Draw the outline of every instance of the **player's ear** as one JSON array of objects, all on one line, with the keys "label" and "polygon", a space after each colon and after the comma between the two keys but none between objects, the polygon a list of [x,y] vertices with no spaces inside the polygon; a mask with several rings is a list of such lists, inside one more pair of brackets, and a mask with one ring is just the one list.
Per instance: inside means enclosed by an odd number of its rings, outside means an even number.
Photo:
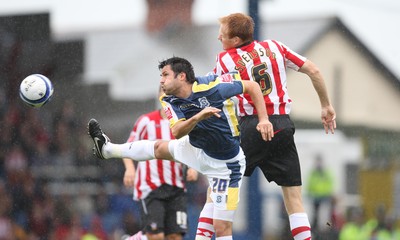
[{"label": "player's ear", "polygon": [[186,74],[183,72],[182,72],[178,74],[178,76],[181,80],[182,79],[186,80]]},{"label": "player's ear", "polygon": [[237,46],[244,44],[243,43],[243,41],[240,37],[236,36],[235,36],[233,40],[234,40],[234,45]]}]

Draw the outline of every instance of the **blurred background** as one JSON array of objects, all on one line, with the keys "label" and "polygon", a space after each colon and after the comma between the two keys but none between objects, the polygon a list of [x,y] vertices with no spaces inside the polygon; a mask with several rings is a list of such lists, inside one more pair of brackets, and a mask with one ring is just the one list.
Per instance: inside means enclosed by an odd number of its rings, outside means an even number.
[{"label": "blurred background", "polygon": [[[94,233],[98,239],[118,240],[123,233],[134,234],[139,228],[138,204],[132,201],[131,190],[124,188],[122,182],[124,168],[121,159],[101,161],[92,156],[92,142],[86,134],[86,123],[92,117],[97,118],[113,142],[125,142],[137,117],[158,107],[156,99],[159,79],[158,62],[172,56],[182,56],[191,61],[198,76],[211,71],[221,46],[217,39],[219,17],[235,12],[244,12],[252,15],[257,21],[259,39],[275,38],[315,62],[321,69],[337,114],[338,129],[334,135],[326,135],[320,123],[319,102],[309,79],[289,70],[288,86],[293,102],[292,116],[297,128],[295,136],[302,166],[304,202],[315,232],[313,239],[336,239],[346,224],[359,226],[378,225],[393,236],[399,232],[400,204],[400,70],[400,32],[397,25],[400,21],[400,2],[392,0],[144,0],[94,1],[13,0],[0,2],[0,240],[25,239],[83,239],[79,233]],[[288,239],[288,224],[279,188],[273,183],[267,183],[261,174],[255,174],[251,179],[245,179],[239,208],[234,225],[235,239]],[[50,103],[39,109],[33,109],[23,104],[19,97],[18,90],[21,80],[32,73],[40,73],[49,77],[54,84],[55,92]],[[205,200],[206,182],[201,177],[196,183],[188,183],[190,231],[184,239],[194,239],[197,217]],[[323,197],[313,191],[315,171],[322,171],[330,177]]]}]

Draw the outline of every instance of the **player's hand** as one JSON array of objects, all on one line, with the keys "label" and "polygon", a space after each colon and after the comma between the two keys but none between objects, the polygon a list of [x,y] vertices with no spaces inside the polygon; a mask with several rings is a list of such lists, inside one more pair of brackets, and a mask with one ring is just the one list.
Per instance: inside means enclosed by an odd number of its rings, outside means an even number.
[{"label": "player's hand", "polygon": [[217,108],[213,107],[207,107],[198,113],[200,121],[201,120],[207,119],[213,116],[215,116],[219,118],[221,117],[219,113],[221,110]]},{"label": "player's hand", "polygon": [[133,187],[134,185],[135,174],[135,170],[133,169],[127,168],[129,169],[126,169],[123,180],[124,185],[127,187]]},{"label": "player's hand", "polygon": [[196,181],[198,178],[198,172],[192,168],[188,168],[186,177],[186,181]]},{"label": "player's hand", "polygon": [[326,134],[330,133],[328,132],[330,131],[333,135],[336,128],[336,114],[334,109],[330,104],[329,106],[323,107],[322,108],[321,113],[321,117],[322,123],[324,127]]},{"label": "player's hand", "polygon": [[264,141],[271,141],[274,136],[274,132],[272,123],[267,119],[263,120],[261,120],[257,125],[257,129],[261,134]]}]

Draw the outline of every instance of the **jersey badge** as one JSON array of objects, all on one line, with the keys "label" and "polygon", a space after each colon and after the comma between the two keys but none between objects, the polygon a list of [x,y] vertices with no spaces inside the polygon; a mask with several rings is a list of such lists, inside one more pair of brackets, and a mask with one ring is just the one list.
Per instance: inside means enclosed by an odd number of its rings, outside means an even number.
[{"label": "jersey badge", "polygon": [[209,107],[210,105],[210,104],[207,99],[206,97],[202,97],[198,99],[200,105],[200,109],[201,108]]}]

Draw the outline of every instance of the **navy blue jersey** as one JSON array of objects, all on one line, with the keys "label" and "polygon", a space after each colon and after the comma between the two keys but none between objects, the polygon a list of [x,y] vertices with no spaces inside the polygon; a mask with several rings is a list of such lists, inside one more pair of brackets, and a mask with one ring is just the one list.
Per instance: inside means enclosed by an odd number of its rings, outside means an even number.
[{"label": "navy blue jersey", "polygon": [[206,107],[214,107],[222,110],[220,113],[220,118],[214,116],[208,119],[200,121],[189,134],[190,143],[195,147],[203,149],[205,153],[211,157],[224,160],[232,158],[238,154],[240,146],[239,137],[238,119],[235,110],[235,104],[231,97],[243,93],[244,89],[242,81],[235,80],[240,78],[238,74],[227,74],[222,76],[212,75],[201,77],[197,77],[192,89],[192,94],[187,98],[180,98],[173,96],[165,95],[160,98],[163,108],[166,113],[172,127],[179,121],[185,120],[190,118]]}]

